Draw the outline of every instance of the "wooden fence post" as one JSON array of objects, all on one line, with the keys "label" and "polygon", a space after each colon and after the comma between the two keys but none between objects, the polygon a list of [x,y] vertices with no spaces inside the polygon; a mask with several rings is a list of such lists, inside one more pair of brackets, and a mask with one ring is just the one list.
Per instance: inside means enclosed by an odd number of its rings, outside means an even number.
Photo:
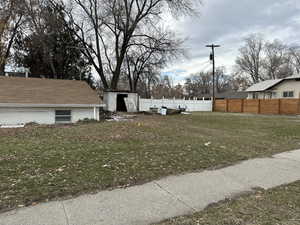
[{"label": "wooden fence post", "polygon": [[258,99],[258,114],[262,113],[261,112],[261,101],[262,100]]},{"label": "wooden fence post", "polygon": [[282,100],[278,99],[278,114],[281,114],[281,101]]},{"label": "wooden fence post", "polygon": [[244,111],[244,99],[242,99],[241,102],[241,113],[245,112]]},{"label": "wooden fence post", "polygon": [[229,100],[227,99],[226,99],[225,112],[229,112],[228,111]]}]

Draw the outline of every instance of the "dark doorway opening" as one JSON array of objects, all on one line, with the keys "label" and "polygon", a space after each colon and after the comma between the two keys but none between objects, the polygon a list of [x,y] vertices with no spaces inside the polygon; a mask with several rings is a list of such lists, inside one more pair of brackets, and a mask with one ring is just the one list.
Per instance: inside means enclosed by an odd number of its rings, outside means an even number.
[{"label": "dark doorway opening", "polygon": [[122,112],[127,112],[127,109],[126,105],[124,97],[125,98],[129,97],[128,96],[128,94],[118,94],[117,97],[117,111]]}]

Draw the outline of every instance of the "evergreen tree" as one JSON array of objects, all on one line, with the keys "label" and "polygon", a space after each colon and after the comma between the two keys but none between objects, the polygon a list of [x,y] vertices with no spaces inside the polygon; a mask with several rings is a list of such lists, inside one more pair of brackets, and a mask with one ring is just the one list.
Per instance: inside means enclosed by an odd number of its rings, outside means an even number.
[{"label": "evergreen tree", "polygon": [[20,65],[30,69],[30,76],[35,77],[41,77],[61,79],[91,80],[91,76],[90,63],[82,56],[82,47],[80,43],[76,38],[73,31],[70,28],[69,24],[66,24],[64,17],[65,17],[62,6],[53,6],[49,1],[45,0],[30,11],[28,13],[28,23],[31,28],[29,34],[23,34],[18,36],[15,45],[15,61]]}]

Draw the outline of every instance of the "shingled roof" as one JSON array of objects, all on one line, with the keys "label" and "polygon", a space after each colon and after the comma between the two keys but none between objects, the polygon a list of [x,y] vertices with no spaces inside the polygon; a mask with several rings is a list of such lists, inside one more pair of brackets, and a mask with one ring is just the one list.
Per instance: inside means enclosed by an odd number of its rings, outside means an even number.
[{"label": "shingled roof", "polygon": [[0,77],[0,104],[6,103],[9,104],[32,104],[55,105],[98,105],[102,104],[101,100],[93,89],[91,89],[87,83],[83,81],[69,80],[46,79],[38,78],[30,78],[8,77]]},{"label": "shingled roof", "polygon": [[291,76],[281,79],[276,79],[263,81],[255,84],[250,87],[245,91],[247,92],[260,92],[265,91],[279,84],[284,81],[289,80],[298,80],[300,79],[300,75],[298,74]]},{"label": "shingled roof", "polygon": [[255,92],[264,91],[269,89],[273,87],[282,81],[284,79],[276,79],[272,80],[268,80],[257,83],[253,85],[246,90],[246,92]]}]

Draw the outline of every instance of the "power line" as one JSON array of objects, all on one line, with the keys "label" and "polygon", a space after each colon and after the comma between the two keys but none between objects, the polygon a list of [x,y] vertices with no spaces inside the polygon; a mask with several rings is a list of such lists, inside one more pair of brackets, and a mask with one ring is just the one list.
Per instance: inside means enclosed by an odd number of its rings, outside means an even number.
[{"label": "power line", "polygon": [[207,61],[206,61],[197,66],[198,67],[203,67],[198,71],[205,70],[202,68],[205,68],[206,70],[207,66],[209,66],[209,64],[207,65],[205,65],[211,61],[209,60]]},{"label": "power line", "polygon": [[203,69],[201,70],[205,72],[208,67],[210,67],[210,64],[207,64],[206,66],[202,68]]}]

